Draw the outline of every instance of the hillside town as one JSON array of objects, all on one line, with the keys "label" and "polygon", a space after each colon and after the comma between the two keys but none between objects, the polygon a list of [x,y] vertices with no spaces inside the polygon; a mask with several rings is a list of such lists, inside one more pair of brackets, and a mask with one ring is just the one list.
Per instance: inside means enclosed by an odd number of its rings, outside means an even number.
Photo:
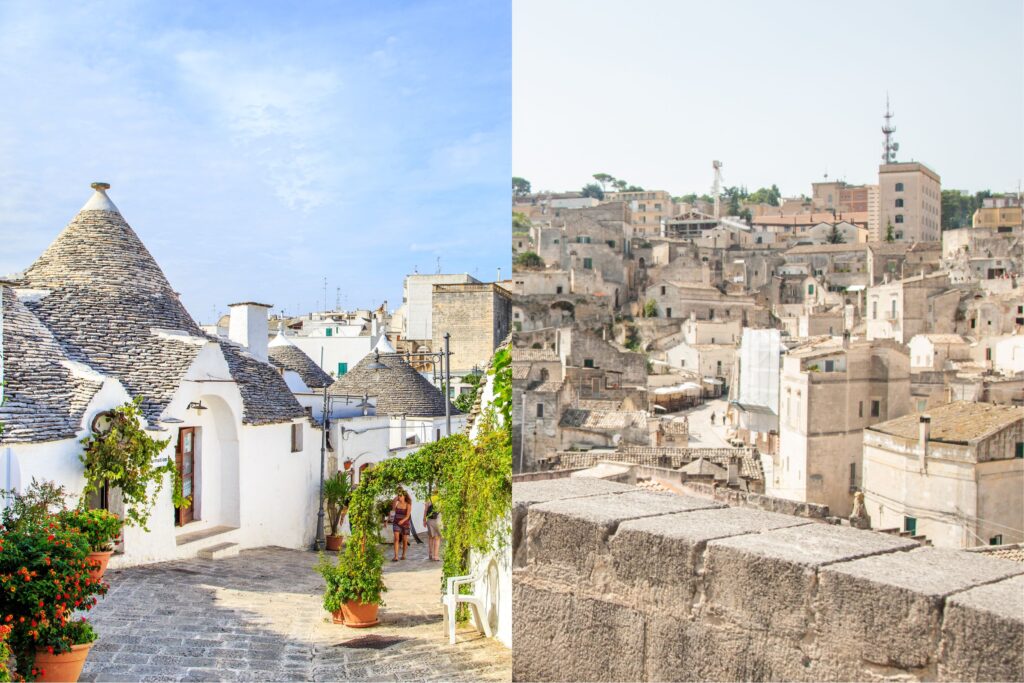
[{"label": "hillside town", "polygon": [[[784,198],[775,186],[752,192],[722,185],[723,162],[708,163],[712,194],[677,196],[664,189],[649,190],[600,172],[579,192],[535,192],[526,178],[513,179],[514,468],[523,477],[539,472],[581,471],[616,480],[640,478],[651,488],[757,500],[773,509],[812,509],[837,524],[880,530],[940,548],[1002,547],[1024,559],[1024,418],[1024,232],[1020,192],[966,194],[942,189],[940,172],[919,161],[898,160],[888,109],[878,175],[855,184],[826,177],[809,183],[808,194]],[[975,200],[973,212],[952,214],[955,197]]]}]

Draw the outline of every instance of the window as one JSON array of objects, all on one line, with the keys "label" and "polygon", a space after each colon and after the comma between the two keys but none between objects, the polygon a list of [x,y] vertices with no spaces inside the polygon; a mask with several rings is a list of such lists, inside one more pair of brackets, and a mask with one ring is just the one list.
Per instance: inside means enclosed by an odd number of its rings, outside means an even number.
[{"label": "window", "polygon": [[991,347],[985,350],[985,360],[987,361],[991,361],[992,359],[992,351]]},{"label": "window", "polygon": [[592,379],[592,391],[595,393],[599,392],[601,387],[600,384],[600,378],[596,377]]},{"label": "window", "polygon": [[610,248],[614,249],[616,245],[616,242],[613,240],[608,240],[607,243]]},{"label": "window", "polygon": [[720,360],[716,361],[716,376],[722,376],[722,362],[723,361]]},{"label": "window", "polygon": [[556,294],[562,294],[563,292],[563,287],[561,286],[556,286]]},{"label": "window", "polygon": [[585,236],[581,235],[582,236],[577,236],[576,241],[578,243],[590,244],[591,243],[591,239],[589,236]]},{"label": "window", "polygon": [[587,257],[583,259],[583,268],[586,269],[592,269],[592,258]]},{"label": "window", "polygon": [[895,186],[895,190],[896,192],[900,192],[904,191],[904,184],[902,183],[896,183]]},{"label": "window", "polygon": [[302,423],[293,423],[291,426],[291,453],[299,452],[303,450],[302,442],[303,432]]},{"label": "window", "polygon": [[347,362],[339,362],[337,368],[337,376],[340,377],[346,374],[348,365]]},{"label": "window", "polygon": [[880,417],[880,400],[871,400],[871,417]]},{"label": "window", "polygon": [[553,244],[558,244],[560,243],[560,239],[556,238],[553,240]]},{"label": "window", "polygon": [[894,319],[897,317],[897,302],[894,298],[891,302],[891,318]]},{"label": "window", "polygon": [[997,534],[989,539],[989,545],[997,546],[1003,544],[1003,539],[1002,534]]},{"label": "window", "polygon": [[666,286],[661,286],[660,291],[661,289],[661,294],[662,296],[666,295]]},{"label": "window", "polygon": [[671,318],[672,316],[672,309],[673,308],[670,307],[666,308],[666,316],[667,318]]},{"label": "window", "polygon": [[593,358],[585,358],[584,361],[583,367],[586,368],[593,368],[595,367]]},{"label": "window", "polygon": [[863,401],[859,401],[858,410],[858,417],[863,418]]},{"label": "window", "polygon": [[327,337],[331,337],[333,332],[332,328],[326,328],[326,335]]},{"label": "window", "polygon": [[435,437],[435,441],[439,441],[441,438],[441,431],[440,429],[436,429]]},{"label": "window", "polygon": [[872,302],[872,319],[877,319],[877,307],[878,303],[877,300]]},{"label": "window", "polygon": [[539,375],[542,382],[548,380],[549,378],[549,371],[545,368],[541,368]]},{"label": "window", "polygon": [[895,217],[895,223],[900,224],[904,222],[903,218],[904,218],[902,214],[896,214]]},{"label": "window", "polygon": [[917,522],[917,518],[906,516],[904,518],[904,531],[909,532],[913,536],[917,535],[917,530],[916,526]]},{"label": "window", "polygon": [[1015,446],[1015,458],[1024,459],[1024,442],[1017,442]]},{"label": "window", "polygon": [[813,284],[809,284],[807,290],[808,288],[808,295],[813,295],[814,293],[814,286]]},{"label": "window", "polygon": [[927,408],[927,399],[921,399],[917,401],[917,412],[924,412]]},{"label": "window", "polygon": [[835,368],[835,360],[827,360],[823,362],[825,367],[825,372],[834,372]]},{"label": "window", "polygon": [[856,463],[850,463],[849,468],[849,485],[850,489],[856,489]]},{"label": "window", "polygon": [[655,203],[654,206],[654,210],[660,212],[662,209],[662,205],[659,203]]},{"label": "window", "polygon": [[538,403],[536,406],[536,418],[544,418],[544,404]]},{"label": "window", "polygon": [[899,198],[895,200],[895,207],[899,208],[903,208],[904,206],[904,200],[901,198]]},{"label": "window", "polygon": [[686,361],[685,359],[681,359],[680,362],[680,366],[681,368],[685,368],[686,366]]},{"label": "window", "polygon": [[714,309],[712,308],[710,309],[709,310],[709,319],[714,319]]},{"label": "window", "polygon": [[646,211],[646,204],[638,204],[638,211],[642,211],[640,212]]}]

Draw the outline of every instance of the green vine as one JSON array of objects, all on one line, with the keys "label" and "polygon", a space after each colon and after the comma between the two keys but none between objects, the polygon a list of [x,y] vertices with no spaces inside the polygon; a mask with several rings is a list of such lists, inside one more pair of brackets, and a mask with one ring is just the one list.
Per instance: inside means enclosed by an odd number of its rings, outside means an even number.
[{"label": "green vine", "polygon": [[377,541],[381,520],[380,509],[395,493],[399,486],[410,486],[420,500],[435,494],[442,523],[444,537],[442,591],[448,577],[467,574],[471,550],[483,553],[500,547],[509,536],[509,514],[512,492],[511,441],[511,354],[505,346],[495,355],[490,373],[494,375],[495,403],[482,411],[477,439],[473,443],[465,434],[455,434],[425,445],[407,457],[385,460],[364,471],[349,503],[349,517],[352,533],[336,566],[322,558],[317,566],[327,583],[323,607],[333,612],[348,600],[384,605],[383,557]]},{"label": "green vine", "polygon": [[141,426],[141,396],[132,401],[116,408],[111,412],[110,429],[102,434],[91,434],[80,441],[84,448],[79,457],[84,466],[86,483],[82,494],[83,498],[98,491],[103,485],[120,490],[125,507],[125,523],[148,530],[147,525],[150,513],[164,484],[166,474],[170,474],[174,480],[174,495],[176,507],[188,502],[181,495],[181,483],[175,463],[171,460],[159,465],[155,464],[170,441],[153,439]]}]

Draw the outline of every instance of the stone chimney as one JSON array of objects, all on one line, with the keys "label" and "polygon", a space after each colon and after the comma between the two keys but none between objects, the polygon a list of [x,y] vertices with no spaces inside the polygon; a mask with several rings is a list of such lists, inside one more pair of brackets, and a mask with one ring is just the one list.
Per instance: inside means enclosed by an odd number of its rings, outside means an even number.
[{"label": "stone chimney", "polygon": [[244,346],[250,355],[264,362],[268,361],[268,315],[271,305],[252,302],[242,302],[229,305],[230,313],[228,336],[231,341]]},{"label": "stone chimney", "polygon": [[727,482],[730,487],[739,485],[739,464],[736,457],[731,457],[728,464],[727,475],[728,477]]},{"label": "stone chimney", "polygon": [[923,472],[927,469],[928,444],[930,437],[930,424],[931,420],[930,416],[922,414],[919,419],[919,437],[920,465]]},{"label": "stone chimney", "polygon": [[849,330],[844,330],[842,338],[842,347],[844,350],[848,350],[850,345],[851,336]]}]

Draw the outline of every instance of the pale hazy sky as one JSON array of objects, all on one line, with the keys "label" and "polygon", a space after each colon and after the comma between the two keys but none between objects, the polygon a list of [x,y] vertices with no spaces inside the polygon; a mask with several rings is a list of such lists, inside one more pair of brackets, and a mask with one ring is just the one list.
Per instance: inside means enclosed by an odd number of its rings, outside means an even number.
[{"label": "pale hazy sky", "polygon": [[10,0],[0,7],[0,275],[27,268],[91,196],[90,181],[111,182],[110,196],[156,258],[194,316],[205,322],[234,300],[261,300],[292,313],[322,307],[323,277],[328,276],[330,306],[340,286],[343,306],[400,305],[403,276],[413,271],[434,272],[439,255],[444,272],[467,272],[492,281],[499,266],[508,274],[509,179],[511,171],[511,6],[486,0],[308,1],[245,0],[232,2],[107,0],[84,2]]},{"label": "pale hazy sky", "polygon": [[712,159],[722,160],[724,183],[755,188],[776,183],[785,195],[810,194],[810,183],[827,175],[854,183],[877,182],[886,92],[890,93],[900,160],[918,160],[940,173],[943,188],[1013,190],[1024,177],[1024,4],[1019,0],[944,2],[923,0],[836,2],[780,1],[703,1],[513,0],[513,173],[531,180],[534,189],[577,190],[597,172],[605,172],[650,189],[664,189],[676,194],[709,191],[712,181]]}]

